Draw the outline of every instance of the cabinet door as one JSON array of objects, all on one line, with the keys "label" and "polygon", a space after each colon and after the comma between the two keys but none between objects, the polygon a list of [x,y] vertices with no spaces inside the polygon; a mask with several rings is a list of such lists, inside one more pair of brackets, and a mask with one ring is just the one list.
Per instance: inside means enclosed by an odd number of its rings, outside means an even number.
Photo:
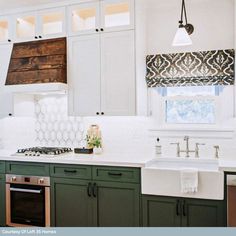
[{"label": "cabinet door", "polygon": [[77,35],[86,34],[97,33],[99,32],[100,20],[99,16],[100,14],[99,2],[97,0],[96,2],[84,3],[76,5],[73,5],[68,8],[68,15],[69,19],[68,23],[69,35]]},{"label": "cabinet door", "polygon": [[140,184],[131,184],[108,182],[104,182],[96,182],[97,186],[97,191],[95,191],[96,199],[96,207],[95,205],[97,220],[96,218],[97,226],[102,227],[138,227],[140,224],[140,209],[139,211],[140,203]]},{"label": "cabinet door", "polygon": [[5,85],[8,69],[11,55],[12,49],[12,44],[1,44],[0,47],[0,92],[0,118],[6,117],[10,115],[8,114],[13,114],[13,97],[12,93],[8,93],[5,89]]},{"label": "cabinet door", "polygon": [[5,207],[6,209],[5,204],[5,179],[4,175],[0,175],[0,227],[6,226],[5,225]]},{"label": "cabinet door", "polygon": [[100,42],[99,35],[86,35],[80,36],[69,39],[69,61],[68,65],[69,71],[69,103],[73,104],[73,108],[69,106],[69,114],[80,116],[94,116],[98,112],[100,112]]},{"label": "cabinet door", "polygon": [[183,210],[182,213],[182,226],[189,227],[225,227],[227,223],[226,222],[226,216],[225,205],[224,201],[209,200],[195,199],[187,199],[182,201]]},{"label": "cabinet door", "polygon": [[116,116],[117,115],[125,115],[123,116],[135,115],[135,72],[135,61],[134,38],[134,31],[125,31],[121,32],[105,33],[101,35],[101,111],[106,115]]},{"label": "cabinet door", "polygon": [[51,178],[51,206],[52,226],[61,227],[87,227],[92,226],[92,198],[88,196],[88,181],[73,179],[55,178]]},{"label": "cabinet door", "polygon": [[146,227],[179,227],[181,224],[181,209],[178,207],[180,206],[179,201],[177,198],[164,197],[154,196],[143,195],[142,197],[143,217],[143,226]]},{"label": "cabinet door", "polygon": [[101,1],[101,27],[105,32],[114,31],[118,31],[130,29],[134,29],[134,1],[132,0],[105,0]]},{"label": "cabinet door", "polygon": [[18,15],[17,14],[14,18],[14,31],[15,37],[14,37],[16,41],[29,41],[33,40],[38,39],[38,37],[37,33],[39,27],[37,17],[37,13],[35,12],[27,12],[29,13],[25,13]]},{"label": "cabinet door", "polygon": [[0,17],[0,43],[5,43],[12,42],[13,38],[12,32],[13,27],[12,22],[12,18],[10,17]]},{"label": "cabinet door", "polygon": [[65,8],[63,7],[59,7],[61,8],[51,8],[53,9],[42,10],[38,12],[39,28],[38,34],[39,38],[51,38],[62,37],[66,35],[66,31],[65,14]]}]

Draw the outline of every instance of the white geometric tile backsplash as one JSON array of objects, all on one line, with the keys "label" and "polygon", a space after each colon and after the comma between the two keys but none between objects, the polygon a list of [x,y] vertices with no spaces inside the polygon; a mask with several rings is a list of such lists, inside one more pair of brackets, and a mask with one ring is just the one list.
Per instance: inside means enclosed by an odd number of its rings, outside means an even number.
[{"label": "white geometric tile backsplash", "polygon": [[85,134],[83,118],[79,117],[68,117],[67,106],[67,97],[64,95],[59,95],[57,96],[37,96],[35,103],[35,109],[36,121],[35,125],[36,137],[36,142],[43,146],[64,146],[77,147],[83,145]]}]

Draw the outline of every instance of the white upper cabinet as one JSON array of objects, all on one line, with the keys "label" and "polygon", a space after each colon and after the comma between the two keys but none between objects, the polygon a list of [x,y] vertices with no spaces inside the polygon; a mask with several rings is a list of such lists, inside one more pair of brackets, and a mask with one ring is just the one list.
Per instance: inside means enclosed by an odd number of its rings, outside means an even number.
[{"label": "white upper cabinet", "polygon": [[133,29],[134,27],[134,1],[132,0],[105,0],[101,1],[101,28],[105,31],[118,31],[128,29]]},{"label": "white upper cabinet", "polygon": [[102,34],[101,37],[101,92],[101,110],[105,115],[114,116],[130,116],[135,115],[136,109],[136,102],[135,73],[135,54],[134,35],[134,31],[133,30],[129,31],[125,31]]},{"label": "white upper cabinet", "polygon": [[0,118],[1,118],[13,115],[13,97],[12,93],[7,93],[4,88],[7,75],[8,69],[9,64],[12,50],[13,45],[9,43],[10,44],[1,44],[0,47]]},{"label": "white upper cabinet", "polygon": [[88,3],[84,3],[77,5],[70,6],[68,9],[68,25],[69,35],[89,34],[98,32],[99,31],[100,21],[100,6],[99,2],[90,2]]},{"label": "white upper cabinet", "polygon": [[68,67],[69,76],[68,80],[69,88],[69,115],[94,116],[100,113],[100,99],[101,95],[100,88],[100,42],[99,35],[85,35],[83,36],[73,37],[69,38],[68,45],[69,50]]},{"label": "white upper cabinet", "polygon": [[12,42],[13,36],[13,26],[12,24],[13,22],[11,17],[9,17],[3,16],[5,17],[0,17],[0,43],[5,43]]},{"label": "white upper cabinet", "polygon": [[68,70],[69,76],[69,104],[74,104],[69,106],[69,114],[77,116],[92,116],[96,115],[119,116],[130,116],[136,114],[135,91],[135,61],[134,38],[134,30],[106,33],[99,35],[93,34],[74,37],[70,37],[68,45],[69,49],[69,66]]},{"label": "white upper cabinet", "polygon": [[70,36],[75,35],[88,34],[101,32],[118,31],[130,29],[134,29],[134,0],[105,0],[101,1],[97,1],[75,5],[70,6],[68,9],[68,32]]},{"label": "white upper cabinet", "polygon": [[14,37],[16,42],[23,41],[28,41],[40,39],[45,38],[51,38],[56,37],[65,36],[66,32],[65,23],[65,8],[63,7],[61,8],[56,8],[43,10],[35,12],[30,12],[19,14],[14,16]]}]

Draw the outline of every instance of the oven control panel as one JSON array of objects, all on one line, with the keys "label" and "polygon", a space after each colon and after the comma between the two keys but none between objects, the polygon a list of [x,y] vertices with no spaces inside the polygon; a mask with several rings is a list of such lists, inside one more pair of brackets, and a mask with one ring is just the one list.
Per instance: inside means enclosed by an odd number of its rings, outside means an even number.
[{"label": "oven control panel", "polygon": [[31,176],[13,175],[8,175],[7,173],[6,178],[6,183],[23,184],[33,185],[46,186],[50,186],[50,179],[49,177],[35,176]]}]

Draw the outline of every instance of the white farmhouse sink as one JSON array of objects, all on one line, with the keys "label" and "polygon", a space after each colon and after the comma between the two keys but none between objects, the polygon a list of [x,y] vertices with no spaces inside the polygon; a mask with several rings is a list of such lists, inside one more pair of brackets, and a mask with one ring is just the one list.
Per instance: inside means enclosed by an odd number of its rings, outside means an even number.
[{"label": "white farmhouse sink", "polygon": [[219,161],[216,159],[205,159],[187,158],[159,158],[149,161],[146,165],[146,167],[150,167],[166,169],[181,169],[192,168],[196,168],[200,170],[212,170],[217,171],[219,168]]},{"label": "white farmhouse sink", "polygon": [[[141,176],[142,180],[142,193],[145,194],[167,196],[194,198],[208,199],[223,200],[224,196],[224,175],[222,171],[219,171],[218,160],[209,159],[194,159],[172,158],[159,158],[148,162],[146,166],[142,168],[142,172]],[[182,193],[180,186],[180,173],[182,169],[187,169],[190,168],[195,168],[199,170],[198,181],[198,192],[194,193]]]}]

